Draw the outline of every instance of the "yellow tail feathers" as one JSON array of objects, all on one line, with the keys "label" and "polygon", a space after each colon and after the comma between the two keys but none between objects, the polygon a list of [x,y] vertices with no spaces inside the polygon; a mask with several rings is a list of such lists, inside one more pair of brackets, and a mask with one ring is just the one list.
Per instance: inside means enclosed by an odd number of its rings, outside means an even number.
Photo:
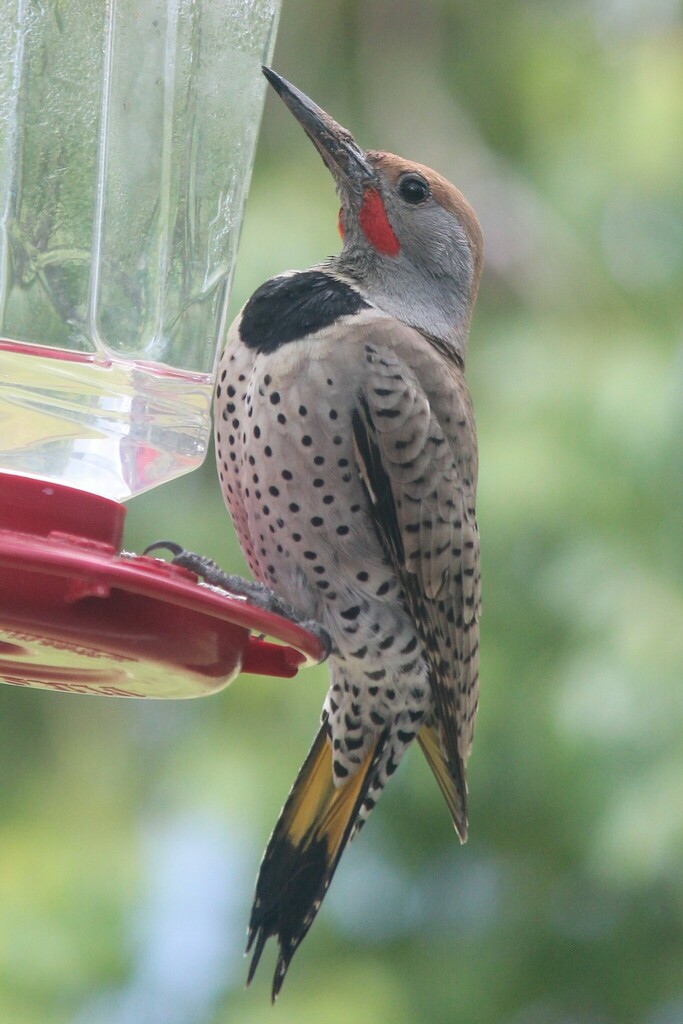
[{"label": "yellow tail feathers", "polygon": [[384,744],[384,736],[375,742],[357,771],[344,785],[335,788],[333,777],[332,750],[325,723],[323,724],[285,804],[264,855],[259,874],[249,928],[247,952],[255,945],[247,983],[252,979],[266,941],[271,936],[276,936],[279,944],[279,955],[274,977],[272,995],[274,1000],[279,992],[292,956],[313,922],[357,818]]},{"label": "yellow tail feathers", "polygon": [[458,779],[454,776],[442,748],[437,727],[433,726],[423,726],[418,733],[418,742],[441,790],[451,814],[454,826],[462,843],[467,840],[467,821],[466,784],[464,778],[464,768]]},{"label": "yellow tail feathers", "polygon": [[356,774],[344,785],[335,788],[333,777],[332,750],[325,729],[321,728],[305,763],[302,768],[283,811],[279,822],[293,846],[305,847],[322,837],[326,838],[329,852],[332,856],[338,849],[353,812],[374,754],[374,746],[369,752]]}]

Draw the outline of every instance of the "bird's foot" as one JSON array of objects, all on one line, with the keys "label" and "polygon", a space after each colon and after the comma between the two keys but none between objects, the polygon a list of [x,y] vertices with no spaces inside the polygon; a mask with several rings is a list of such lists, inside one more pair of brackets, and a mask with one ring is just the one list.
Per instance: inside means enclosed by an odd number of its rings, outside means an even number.
[{"label": "bird's foot", "polygon": [[248,581],[237,575],[229,574],[220,568],[212,559],[184,549],[173,541],[158,541],[148,546],[143,553],[147,555],[158,550],[165,550],[172,554],[172,564],[188,569],[209,585],[215,586],[228,592],[235,596],[243,597],[263,610],[281,613],[278,606],[285,607],[267,586],[256,582]]},{"label": "bird's foot", "polygon": [[332,648],[331,636],[317,621],[304,619],[291,605],[281,599],[265,584],[246,580],[240,576],[226,573],[210,558],[186,550],[173,541],[158,541],[148,546],[142,554],[147,555],[158,550],[168,550],[173,556],[171,560],[172,564],[188,569],[209,585],[217,587],[234,596],[242,597],[255,607],[280,616],[311,633],[320,643],[324,650],[323,661],[328,658]]}]

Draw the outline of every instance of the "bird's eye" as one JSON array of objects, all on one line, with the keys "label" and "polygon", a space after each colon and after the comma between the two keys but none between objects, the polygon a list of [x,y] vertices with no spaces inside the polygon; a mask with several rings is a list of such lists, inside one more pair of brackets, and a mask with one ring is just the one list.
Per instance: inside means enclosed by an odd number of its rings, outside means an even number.
[{"label": "bird's eye", "polygon": [[420,175],[413,173],[404,174],[399,180],[398,185],[398,191],[400,196],[408,203],[412,205],[416,205],[425,201],[430,195],[430,188],[428,182]]}]

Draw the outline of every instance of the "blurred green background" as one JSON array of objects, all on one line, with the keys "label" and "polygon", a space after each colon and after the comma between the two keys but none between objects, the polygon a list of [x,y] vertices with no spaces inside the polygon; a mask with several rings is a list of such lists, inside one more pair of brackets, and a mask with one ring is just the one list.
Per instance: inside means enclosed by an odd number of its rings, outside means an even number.
[{"label": "blurred green background", "polygon": [[[269,1005],[272,950],[249,992],[244,990],[243,940],[260,853],[314,732],[327,680],[324,667],[284,682],[242,676],[227,692],[204,701],[144,704],[0,688],[0,1021],[13,1024],[259,1024],[265,1021],[388,1024],[681,1024],[683,1020],[683,535],[681,282],[683,275],[683,16],[676,0],[423,1],[285,0],[274,65],[352,130],[361,144],[397,152],[434,166],[461,187],[481,216],[488,261],[472,330],[468,371],[480,431],[481,475],[478,506],[483,548],[482,697],[470,774],[471,839],[459,848],[438,790],[416,749],[405,762],[357,843],[347,852],[315,926],[297,954],[275,1011]],[[257,285],[274,272],[312,264],[337,248],[335,195],[321,162],[283,105],[269,96],[231,301],[235,312]],[[244,568],[209,459],[203,470],[130,503],[126,546],[135,550],[168,535],[238,571]]]}]

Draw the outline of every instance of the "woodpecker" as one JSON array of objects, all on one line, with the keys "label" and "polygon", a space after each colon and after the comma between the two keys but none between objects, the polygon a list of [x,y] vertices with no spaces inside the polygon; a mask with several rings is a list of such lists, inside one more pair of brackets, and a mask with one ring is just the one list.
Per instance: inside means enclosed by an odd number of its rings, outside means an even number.
[{"label": "woodpecker", "polygon": [[265,76],[310,138],[334,179],[340,200],[341,252],[310,269],[279,274],[257,289],[231,326],[219,369],[215,398],[215,442],[222,491],[250,569],[264,592],[292,607],[302,620],[316,620],[331,637],[330,682],[317,735],[281,813],[260,864],[246,950],[254,950],[248,977],[250,982],[269,936],[280,945],[271,993],[276,999],[292,957],[313,922],[346,845],[361,828],[408,746],[417,739],[443,793],[461,842],[467,835],[466,767],[478,700],[479,540],[475,509],[478,460],[474,416],[464,374],[468,332],[482,266],[483,239],[476,215],[460,191],[434,170],[389,153],[360,149],[349,132],[285,79],[266,67]]}]

